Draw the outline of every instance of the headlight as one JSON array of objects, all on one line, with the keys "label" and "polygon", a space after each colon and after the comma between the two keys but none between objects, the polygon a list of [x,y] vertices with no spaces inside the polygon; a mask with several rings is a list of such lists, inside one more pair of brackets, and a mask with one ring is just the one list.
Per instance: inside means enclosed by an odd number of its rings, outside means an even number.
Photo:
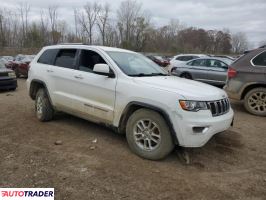
[{"label": "headlight", "polygon": [[180,100],[179,103],[183,110],[192,111],[197,112],[195,111],[204,110],[208,110],[207,104],[206,102],[198,101],[182,100]]},{"label": "headlight", "polygon": [[8,76],[12,78],[16,78],[16,74],[14,72],[10,72],[9,71]]}]

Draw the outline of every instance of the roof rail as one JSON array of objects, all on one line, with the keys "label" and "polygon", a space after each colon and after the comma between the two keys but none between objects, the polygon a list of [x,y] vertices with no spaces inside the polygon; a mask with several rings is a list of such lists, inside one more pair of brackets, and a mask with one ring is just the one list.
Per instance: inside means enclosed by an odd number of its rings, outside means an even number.
[{"label": "roof rail", "polygon": [[59,43],[56,45],[87,45],[89,44],[83,43]]}]

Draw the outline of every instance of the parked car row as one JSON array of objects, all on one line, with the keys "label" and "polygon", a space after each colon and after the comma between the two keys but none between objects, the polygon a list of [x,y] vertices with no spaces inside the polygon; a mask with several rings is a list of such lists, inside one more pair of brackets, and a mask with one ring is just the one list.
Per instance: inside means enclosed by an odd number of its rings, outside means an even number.
[{"label": "parked car row", "polygon": [[[237,59],[227,56],[220,56],[214,57],[210,55],[204,55],[188,54],[175,56],[170,63],[170,70],[172,75],[178,76],[183,78],[195,80],[218,86],[226,86],[224,87],[230,98],[240,100],[244,100],[244,105],[247,111],[253,114],[261,116],[266,116],[266,46],[261,46],[263,47],[248,51]],[[187,60],[189,61],[182,61]]]},{"label": "parked car row", "polygon": [[[231,98],[240,100],[244,100],[244,104],[247,111],[253,114],[265,116],[266,108],[266,97],[265,86],[266,82],[265,45],[257,49],[249,51],[246,51],[244,55],[237,57],[239,58],[223,55],[219,55],[189,54],[180,54],[173,57],[150,55],[146,56],[160,66],[166,69],[168,68],[172,75],[203,82],[206,83],[217,86],[225,86],[225,89]],[[22,75],[26,77],[28,76],[29,64],[34,57],[34,55],[24,55],[20,54],[14,57],[10,56],[0,56],[1,72],[3,72],[3,65],[10,69],[7,73],[13,74],[14,72],[18,78]],[[1,80],[11,77],[1,75]],[[11,88],[16,88],[16,84],[11,84]]]},{"label": "parked car row", "polygon": [[191,60],[177,67],[172,70],[172,75],[174,75],[185,78],[199,81],[207,83],[214,85],[222,86],[226,83],[228,67],[233,61],[229,59],[225,58],[213,57],[201,57],[203,58],[199,58]]},{"label": "parked car row", "polygon": [[29,64],[33,59],[34,57],[34,55],[24,55],[20,54],[16,56],[11,60],[9,59],[5,64],[6,67],[15,71],[16,76],[19,77],[22,75],[22,76],[26,77],[28,76]]},{"label": "parked car row", "polygon": [[170,63],[168,59],[162,56],[158,56],[148,55],[147,57],[153,61],[157,64],[162,67],[167,67]]}]

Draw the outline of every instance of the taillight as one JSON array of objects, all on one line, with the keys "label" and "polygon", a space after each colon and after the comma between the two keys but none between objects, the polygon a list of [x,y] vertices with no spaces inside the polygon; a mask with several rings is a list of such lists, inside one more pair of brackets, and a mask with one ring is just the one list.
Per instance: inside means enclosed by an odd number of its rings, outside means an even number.
[{"label": "taillight", "polygon": [[229,66],[228,73],[228,78],[233,78],[237,75],[237,71],[234,69],[230,67]]}]

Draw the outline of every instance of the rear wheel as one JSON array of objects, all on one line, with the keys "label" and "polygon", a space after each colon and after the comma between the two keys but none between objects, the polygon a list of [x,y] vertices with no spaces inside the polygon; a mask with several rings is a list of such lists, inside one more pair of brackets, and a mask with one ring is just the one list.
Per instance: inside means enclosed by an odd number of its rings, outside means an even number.
[{"label": "rear wheel", "polygon": [[260,116],[266,116],[266,88],[257,88],[250,90],[245,96],[244,101],[244,105],[247,111],[251,113],[252,114]]},{"label": "rear wheel", "polygon": [[39,120],[42,121],[48,121],[52,120],[54,114],[54,110],[50,102],[47,94],[44,88],[40,88],[37,93],[36,95],[35,104],[36,115]]},{"label": "rear wheel", "polygon": [[163,117],[158,113],[154,111],[146,109],[139,109],[132,114],[128,120],[126,128],[126,135],[129,146],[132,151],[141,157],[152,160],[157,160],[161,159],[165,157],[173,150],[174,146],[171,136],[169,128],[166,123]]},{"label": "rear wheel", "polygon": [[188,73],[184,73],[180,75],[181,78],[192,79],[192,76]]}]

